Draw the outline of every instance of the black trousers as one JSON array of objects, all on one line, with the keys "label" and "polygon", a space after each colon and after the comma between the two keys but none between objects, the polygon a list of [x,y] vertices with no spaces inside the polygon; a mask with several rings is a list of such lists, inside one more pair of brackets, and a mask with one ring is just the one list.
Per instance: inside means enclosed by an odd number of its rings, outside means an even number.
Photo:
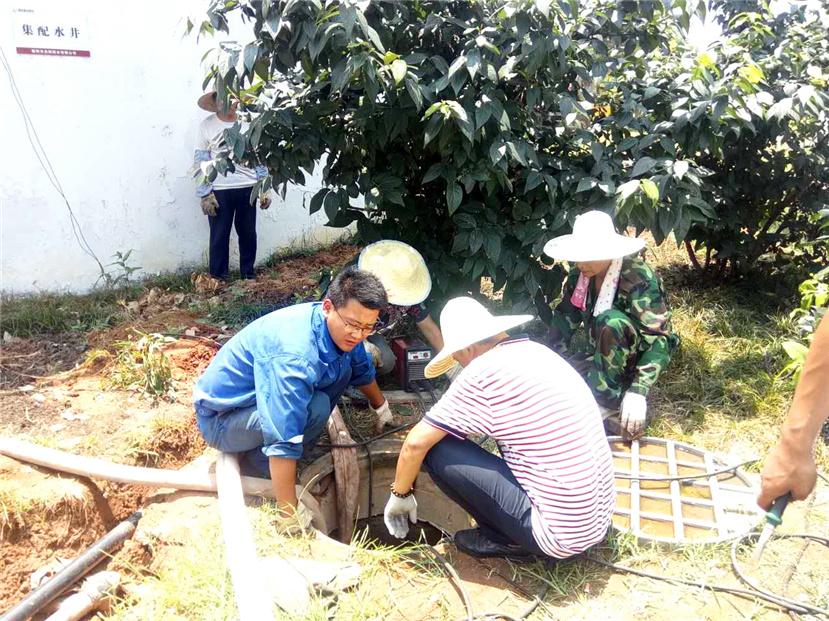
[{"label": "black trousers", "polygon": [[424,465],[435,483],[447,496],[468,512],[491,540],[504,545],[516,544],[530,553],[544,555],[533,536],[531,523],[532,507],[529,498],[514,476],[504,460],[488,452],[470,440],[460,440],[448,435],[433,447],[425,456]]},{"label": "black trousers", "polygon": [[235,217],[235,227],[239,243],[241,275],[245,278],[255,278],[254,267],[257,243],[256,232],[256,204],[250,205],[251,187],[214,190],[219,207],[217,215],[208,218],[210,229],[209,262],[210,275],[224,281],[228,278],[229,262],[229,245],[232,225]]}]

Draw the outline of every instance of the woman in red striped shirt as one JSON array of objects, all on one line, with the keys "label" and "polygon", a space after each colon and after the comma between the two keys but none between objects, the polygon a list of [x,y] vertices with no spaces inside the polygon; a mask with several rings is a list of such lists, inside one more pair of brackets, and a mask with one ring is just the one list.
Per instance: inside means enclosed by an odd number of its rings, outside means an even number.
[{"label": "woman in red striped shirt", "polygon": [[[505,331],[531,319],[530,315],[493,317],[473,298],[456,298],[447,304],[440,317],[446,345],[426,369],[426,377],[436,377],[458,362],[465,368],[443,397],[409,433],[402,449],[384,518],[390,533],[401,538],[408,532],[408,521],[417,521],[413,483],[423,463],[437,486],[473,517],[479,527],[455,533],[456,547],[474,556],[530,559],[540,555],[563,558],[577,554],[605,538],[615,503],[613,464],[595,399],[581,376],[557,354],[522,335],[509,337]],[[486,434],[496,441],[503,459],[465,439],[470,434]]]}]

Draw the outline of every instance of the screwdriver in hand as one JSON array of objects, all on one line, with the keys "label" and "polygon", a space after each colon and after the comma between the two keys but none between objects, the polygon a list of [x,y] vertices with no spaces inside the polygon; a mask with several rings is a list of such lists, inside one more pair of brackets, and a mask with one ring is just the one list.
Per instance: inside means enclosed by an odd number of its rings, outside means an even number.
[{"label": "screwdriver in hand", "polygon": [[766,514],[766,522],[760,535],[752,557],[752,564],[756,565],[759,561],[763,553],[765,547],[775,530],[782,522],[782,516],[791,498],[791,492],[789,492],[777,498],[770,509]]}]

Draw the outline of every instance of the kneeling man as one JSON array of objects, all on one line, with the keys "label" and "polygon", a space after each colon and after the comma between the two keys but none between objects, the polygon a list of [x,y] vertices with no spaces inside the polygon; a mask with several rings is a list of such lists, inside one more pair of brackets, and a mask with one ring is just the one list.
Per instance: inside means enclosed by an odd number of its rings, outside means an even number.
[{"label": "kneeling man", "polygon": [[348,386],[356,386],[366,395],[376,415],[378,428],[392,421],[392,413],[375,380],[375,371],[362,342],[374,331],[378,313],[388,305],[385,289],[376,276],[361,270],[347,269],[333,281],[323,302],[300,304],[275,311],[253,322],[233,337],[219,352],[196,384],[194,396],[198,427],[208,445],[224,452],[240,453],[243,471],[272,480],[279,509],[291,516],[298,508],[295,490],[296,464],[305,449],[313,445],[324,429],[331,412]]},{"label": "kneeling man", "polygon": [[[613,463],[597,405],[587,384],[569,364],[545,346],[530,341],[525,334],[509,337],[505,331],[532,319],[528,315],[494,317],[473,298],[461,297],[448,302],[440,317],[446,346],[426,368],[426,377],[435,377],[459,362],[464,369],[441,399],[409,433],[402,449],[384,518],[390,534],[403,538],[408,531],[408,521],[416,521],[415,479],[423,463],[437,486],[473,517],[479,527],[455,533],[457,548],[475,557],[503,557],[518,560],[544,555],[562,559],[579,553],[602,540],[610,524],[615,501]],[[467,434],[485,434],[497,442],[503,459],[490,453],[466,438]]]}]

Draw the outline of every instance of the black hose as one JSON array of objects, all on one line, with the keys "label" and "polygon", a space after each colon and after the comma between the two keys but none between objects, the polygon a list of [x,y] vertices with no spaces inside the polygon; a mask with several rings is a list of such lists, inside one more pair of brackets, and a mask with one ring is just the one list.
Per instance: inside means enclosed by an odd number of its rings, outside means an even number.
[{"label": "black hose", "polygon": [[[829,610],[794,600],[774,593],[762,588],[744,574],[737,561],[737,548],[738,544],[754,534],[748,534],[737,538],[732,542],[731,553],[732,567],[740,580],[766,599],[775,603],[779,606],[799,614],[822,615],[829,618]],[[791,533],[775,534],[775,539],[781,539],[796,538],[813,540],[829,547],[829,538],[809,534]]]},{"label": "black hose", "polygon": [[615,474],[615,478],[636,481],[680,481],[707,478],[734,471],[748,464],[759,461],[759,458],[753,458],[736,465],[726,467],[722,469],[695,475],[659,476],[649,477],[651,476],[637,476],[622,474]]},{"label": "black hose", "polygon": [[323,448],[357,448],[362,447],[381,439],[412,427],[418,422],[413,422],[396,427],[377,435],[358,442],[344,444],[322,443],[317,443],[316,446]]},{"label": "black hose", "polygon": [[442,555],[432,546],[427,544],[426,547],[443,567],[450,577],[457,589],[463,602],[466,612],[466,621],[472,621],[475,619],[471,599],[462,581],[454,568],[443,555]]},{"label": "black hose", "polygon": [[[431,545],[425,546],[446,571],[455,585],[462,599],[466,612],[466,621],[481,621],[487,619],[503,619],[507,621],[521,621],[529,617],[542,604],[550,586],[548,582],[542,580],[542,587],[538,595],[533,596],[533,602],[522,612],[517,616],[499,611],[487,612],[475,615],[470,597],[460,577],[448,560]],[[501,576],[510,583],[525,591],[521,586],[511,579]],[[553,561],[549,559],[545,566],[548,570]]]},{"label": "black hose", "polygon": [[110,552],[125,540],[131,537],[141,516],[141,511],[137,511],[125,520],[119,524],[51,578],[47,582],[30,593],[13,608],[0,617],[0,621],[24,621],[31,617],[63,593],[98,565],[101,561],[110,556]]},{"label": "black hose", "polygon": [[427,405],[423,396],[415,382],[410,382],[410,387],[412,391],[415,395],[424,413],[429,409],[428,405]]}]

